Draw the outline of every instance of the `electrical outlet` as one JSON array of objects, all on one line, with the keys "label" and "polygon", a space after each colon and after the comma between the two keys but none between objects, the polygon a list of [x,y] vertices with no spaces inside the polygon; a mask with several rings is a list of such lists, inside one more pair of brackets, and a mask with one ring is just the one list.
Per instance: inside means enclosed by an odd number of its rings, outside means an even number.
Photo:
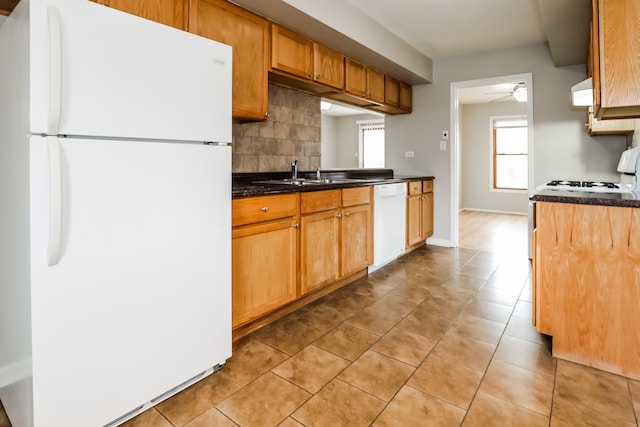
[{"label": "electrical outlet", "polygon": [[446,140],[441,140],[440,143],[440,150],[441,150],[445,151],[446,149]]},{"label": "electrical outlet", "polygon": [[405,153],[405,157],[410,158],[414,157],[415,156],[414,151],[406,151]]},{"label": "electrical outlet", "polygon": [[449,138],[449,131],[447,130],[443,130],[442,133],[442,139],[446,139],[445,140]]}]

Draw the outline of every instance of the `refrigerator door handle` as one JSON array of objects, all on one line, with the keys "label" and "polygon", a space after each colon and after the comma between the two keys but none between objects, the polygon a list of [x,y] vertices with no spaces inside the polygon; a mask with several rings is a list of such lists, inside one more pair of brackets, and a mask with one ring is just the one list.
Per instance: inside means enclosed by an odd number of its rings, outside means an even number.
[{"label": "refrigerator door handle", "polygon": [[61,247],[62,214],[62,184],[61,171],[60,148],[59,139],[55,136],[46,136],[49,159],[50,206],[49,231],[49,243],[47,260],[48,266],[53,266],[57,265],[60,259]]},{"label": "refrigerator door handle", "polygon": [[49,85],[49,103],[47,127],[47,135],[58,135],[60,121],[61,99],[62,73],[61,30],[60,16],[58,9],[50,5],[48,5],[47,10],[49,37],[49,66],[50,70],[49,74],[50,78]]}]

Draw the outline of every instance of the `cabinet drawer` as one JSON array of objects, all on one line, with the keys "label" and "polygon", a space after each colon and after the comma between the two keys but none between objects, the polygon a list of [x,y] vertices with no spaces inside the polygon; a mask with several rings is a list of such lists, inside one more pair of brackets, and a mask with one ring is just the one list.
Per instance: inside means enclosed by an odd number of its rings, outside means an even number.
[{"label": "cabinet drawer", "polygon": [[428,193],[433,192],[433,180],[424,180],[426,181],[422,181],[422,192],[424,193]]},{"label": "cabinet drawer", "polygon": [[253,197],[238,199],[234,199],[232,203],[232,225],[236,226],[265,221],[297,215],[298,194],[287,194],[280,195]]},{"label": "cabinet drawer", "polygon": [[408,194],[409,196],[418,195],[422,193],[422,181],[412,181],[408,183]]},{"label": "cabinet drawer", "polygon": [[362,187],[342,189],[342,206],[351,206],[370,203],[371,199],[371,186]]},{"label": "cabinet drawer", "polygon": [[326,191],[318,191],[301,193],[301,213],[303,214],[328,210],[338,208],[340,205],[340,190],[328,190]]}]

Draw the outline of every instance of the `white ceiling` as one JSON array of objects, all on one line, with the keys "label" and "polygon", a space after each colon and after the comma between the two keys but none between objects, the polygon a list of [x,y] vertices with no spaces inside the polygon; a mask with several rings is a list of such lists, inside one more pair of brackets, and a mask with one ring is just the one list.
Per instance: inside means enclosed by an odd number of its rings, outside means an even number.
[{"label": "white ceiling", "polygon": [[544,42],[547,38],[537,0],[351,0],[346,0],[351,4],[385,27],[424,54],[432,59]]}]

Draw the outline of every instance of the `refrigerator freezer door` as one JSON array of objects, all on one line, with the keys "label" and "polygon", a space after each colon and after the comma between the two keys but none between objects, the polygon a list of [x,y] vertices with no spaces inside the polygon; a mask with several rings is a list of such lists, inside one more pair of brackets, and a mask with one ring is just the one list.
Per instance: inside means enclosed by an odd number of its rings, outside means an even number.
[{"label": "refrigerator freezer door", "polygon": [[30,52],[31,70],[31,132],[35,134],[50,134],[129,138],[231,142],[231,47],[226,45],[87,1],[69,0],[30,0],[31,26]]},{"label": "refrigerator freezer door", "polygon": [[62,219],[60,254],[57,266],[47,267],[47,257],[50,221],[49,150],[45,137],[31,137],[31,218],[33,366],[34,413],[35,425],[68,426],[104,425],[215,365],[223,363],[231,356],[231,234],[231,148],[195,144],[59,139],[61,171]]}]

